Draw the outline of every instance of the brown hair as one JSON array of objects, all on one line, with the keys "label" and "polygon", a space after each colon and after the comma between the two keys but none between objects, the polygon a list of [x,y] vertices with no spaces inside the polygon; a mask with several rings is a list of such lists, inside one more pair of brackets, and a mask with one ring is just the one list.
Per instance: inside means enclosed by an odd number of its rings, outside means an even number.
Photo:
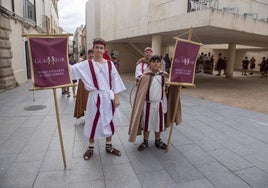
[{"label": "brown hair", "polygon": [[106,43],[105,40],[104,40],[101,38],[95,38],[93,41],[93,47],[97,44],[101,44],[105,46],[103,47],[106,47]]},{"label": "brown hair", "polygon": [[95,52],[91,49],[89,49],[87,53],[92,53]]},{"label": "brown hair", "polygon": [[161,57],[158,55],[153,55],[149,61],[150,62],[158,60],[160,63],[161,61]]}]

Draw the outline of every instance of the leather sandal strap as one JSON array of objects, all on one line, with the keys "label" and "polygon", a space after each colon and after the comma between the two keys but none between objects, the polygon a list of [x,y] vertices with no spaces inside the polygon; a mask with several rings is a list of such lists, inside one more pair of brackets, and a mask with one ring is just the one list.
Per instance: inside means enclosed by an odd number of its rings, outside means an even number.
[{"label": "leather sandal strap", "polygon": [[121,152],[117,149],[113,147],[112,146],[112,145],[109,147],[108,148],[106,144],[106,152],[110,154],[116,155],[117,156],[121,156]]}]

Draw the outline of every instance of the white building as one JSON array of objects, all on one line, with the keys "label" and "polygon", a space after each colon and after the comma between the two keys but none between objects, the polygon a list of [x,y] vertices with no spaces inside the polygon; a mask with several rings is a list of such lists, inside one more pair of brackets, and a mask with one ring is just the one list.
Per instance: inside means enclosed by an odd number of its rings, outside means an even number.
[{"label": "white building", "polygon": [[62,32],[59,26],[58,10],[57,6],[58,0],[0,0],[0,31],[1,39],[0,46],[1,44],[0,53],[0,89],[3,89],[13,87],[17,84],[24,83],[31,77],[29,57],[27,51],[27,42],[25,37],[22,37],[23,34],[32,34],[47,33],[47,31],[50,33],[60,33]]},{"label": "white building", "polygon": [[83,25],[79,26],[81,27],[77,27],[74,33],[73,40],[73,55],[76,61],[78,61],[80,56],[80,52],[83,51],[85,51],[85,47],[83,43],[83,33],[82,33],[84,29],[85,29]]},{"label": "white building", "polygon": [[133,72],[138,58],[142,56],[144,47],[148,46],[152,46],[155,54],[163,55],[168,52],[172,58],[174,51],[174,47],[175,41],[173,37],[178,36],[187,39],[187,31],[193,27],[194,34],[192,40],[200,42],[206,45],[200,50],[209,51],[216,56],[220,52],[229,59],[226,77],[232,78],[233,70],[241,68],[241,62],[245,55],[250,56],[254,55],[258,63],[263,56],[268,57],[268,0],[88,0],[86,10],[87,39],[88,39],[89,48],[94,37],[103,37],[108,43],[109,52],[115,50],[120,53],[121,64],[120,66],[121,72]]}]

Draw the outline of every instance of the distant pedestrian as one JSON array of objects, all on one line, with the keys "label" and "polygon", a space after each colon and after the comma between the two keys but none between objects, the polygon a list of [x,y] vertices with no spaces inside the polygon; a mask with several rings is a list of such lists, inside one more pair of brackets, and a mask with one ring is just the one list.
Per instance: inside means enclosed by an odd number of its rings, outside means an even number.
[{"label": "distant pedestrian", "polygon": [[264,56],[262,59],[262,62],[259,64],[257,65],[260,66],[260,70],[262,77],[267,77],[268,67],[268,57],[267,60]]},{"label": "distant pedestrian", "polygon": [[120,64],[119,58],[115,57],[116,56],[111,56],[111,59],[115,66],[119,74],[119,70]]},{"label": "distant pedestrian", "polygon": [[165,70],[168,74],[169,73],[171,65],[171,61],[169,57],[169,56],[168,52],[163,59],[165,62]]},{"label": "distant pedestrian", "polygon": [[223,54],[219,53],[217,63],[216,65],[216,69],[218,72],[217,76],[221,76],[221,71],[224,69],[225,65],[224,58],[223,60],[222,55]]},{"label": "distant pedestrian", "polygon": [[250,59],[249,63],[250,71],[250,73],[248,74],[253,75],[253,71],[255,68],[256,62],[256,58],[255,60],[254,56]]},{"label": "distant pedestrian", "polygon": [[249,63],[248,57],[245,57],[242,62],[242,75],[247,76],[247,72]]}]

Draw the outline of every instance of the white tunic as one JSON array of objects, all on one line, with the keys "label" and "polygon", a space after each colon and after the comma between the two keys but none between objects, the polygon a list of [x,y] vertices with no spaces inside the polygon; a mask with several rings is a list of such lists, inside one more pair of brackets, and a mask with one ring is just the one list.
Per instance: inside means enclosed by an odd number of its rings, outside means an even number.
[{"label": "white tunic", "polygon": [[[162,77],[159,75],[154,75],[149,90],[149,100],[146,99],[144,103],[143,113],[142,120],[142,124],[144,131],[149,131],[160,132],[165,130],[165,126],[164,115],[167,111],[167,101],[166,94],[162,85]],[[147,120],[148,123],[146,123],[146,118]],[[162,112],[162,113],[159,112],[163,111]],[[148,128],[145,127],[147,126]]]},{"label": "white tunic", "polygon": [[[112,129],[110,124],[113,120],[114,117],[112,105],[112,100],[114,99],[114,95],[126,89],[121,78],[112,62],[111,63],[112,68],[111,71],[111,75],[112,89],[110,89],[109,72],[108,64],[107,60],[102,64],[96,62],[92,60],[92,63],[95,71],[96,79],[97,80],[99,89],[95,87],[88,60],[86,60],[78,64],[71,66],[71,73],[73,78],[82,80],[85,86],[85,89],[89,91],[88,99],[87,104],[85,116],[85,121],[84,134],[89,137],[93,139],[108,137],[113,134]],[[96,122],[96,128],[94,131],[94,120],[97,114],[99,108],[99,117]],[[97,107],[98,95],[100,98],[100,108]],[[93,137],[91,136],[93,131]]]},{"label": "white tunic", "polygon": [[141,62],[136,65],[135,76],[136,80],[137,79],[147,70],[148,70],[149,66],[147,63]]}]

